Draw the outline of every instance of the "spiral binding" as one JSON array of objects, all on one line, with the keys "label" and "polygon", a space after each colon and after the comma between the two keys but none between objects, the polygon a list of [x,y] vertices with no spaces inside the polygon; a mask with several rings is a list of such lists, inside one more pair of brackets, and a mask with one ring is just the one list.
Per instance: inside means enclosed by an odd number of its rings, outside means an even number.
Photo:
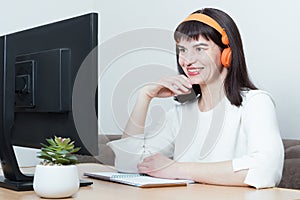
[{"label": "spiral binding", "polygon": [[120,179],[129,178],[133,178],[137,177],[148,176],[145,174],[124,174],[120,175],[113,175],[112,174],[111,179]]}]

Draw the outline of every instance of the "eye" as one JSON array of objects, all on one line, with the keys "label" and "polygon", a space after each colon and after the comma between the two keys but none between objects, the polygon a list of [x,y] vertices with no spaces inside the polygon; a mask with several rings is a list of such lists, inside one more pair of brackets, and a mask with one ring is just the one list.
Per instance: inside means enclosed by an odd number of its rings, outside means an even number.
[{"label": "eye", "polygon": [[180,54],[185,53],[187,52],[187,49],[185,48],[179,47],[178,49],[179,53],[182,53]]},{"label": "eye", "polygon": [[202,51],[204,49],[200,47],[197,47],[196,50],[198,52]]}]

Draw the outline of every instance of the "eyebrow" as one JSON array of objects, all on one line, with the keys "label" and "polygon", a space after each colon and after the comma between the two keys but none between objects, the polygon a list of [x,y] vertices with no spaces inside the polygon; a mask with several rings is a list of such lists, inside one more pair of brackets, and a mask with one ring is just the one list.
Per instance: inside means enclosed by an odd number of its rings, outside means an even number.
[{"label": "eyebrow", "polygon": [[[208,47],[209,45],[205,43],[199,43],[192,46],[194,47],[203,46]],[[179,48],[186,48],[186,47],[176,44],[178,45],[175,45]]]},{"label": "eyebrow", "polygon": [[199,43],[194,45],[192,46],[194,47],[203,46],[207,46],[205,47],[210,46],[208,44],[204,43]]},{"label": "eyebrow", "polygon": [[178,49],[179,48],[185,48],[185,47],[180,45],[176,45]]}]

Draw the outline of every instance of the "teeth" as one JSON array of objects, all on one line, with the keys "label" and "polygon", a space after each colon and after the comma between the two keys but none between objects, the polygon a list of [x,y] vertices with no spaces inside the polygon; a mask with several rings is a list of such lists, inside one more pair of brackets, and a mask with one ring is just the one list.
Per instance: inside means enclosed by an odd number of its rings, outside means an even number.
[{"label": "teeth", "polygon": [[198,69],[190,69],[187,71],[192,72],[196,72],[200,70]]},{"label": "teeth", "polygon": [[204,68],[205,67],[201,67],[199,68],[192,68],[186,70],[189,72],[197,72]]}]

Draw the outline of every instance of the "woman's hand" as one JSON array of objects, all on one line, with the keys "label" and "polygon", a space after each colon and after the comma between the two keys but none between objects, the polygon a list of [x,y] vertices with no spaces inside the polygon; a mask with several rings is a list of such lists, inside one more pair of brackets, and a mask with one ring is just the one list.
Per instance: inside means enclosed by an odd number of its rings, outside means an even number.
[{"label": "woman's hand", "polygon": [[158,154],[153,155],[145,158],[138,166],[139,173],[142,173],[147,174],[154,177],[167,178],[173,179],[180,178],[178,172],[179,169],[180,171],[179,163],[166,157],[163,155],[158,153]]},{"label": "woman's hand", "polygon": [[174,76],[162,79],[158,82],[149,84],[143,87],[140,91],[136,101],[135,105],[128,121],[124,130],[122,138],[126,138],[126,137],[144,133],[145,122],[150,103],[154,97],[170,97],[175,95],[186,94],[190,93],[192,88],[191,82],[188,78],[183,75]]},{"label": "woman's hand", "polygon": [[204,163],[188,162],[177,162],[168,158],[161,154],[156,154],[151,156],[147,157],[137,166],[140,174],[141,173],[147,174],[154,177],[174,179],[186,179],[193,180],[200,183],[204,183],[220,185],[245,186],[249,186],[243,182],[247,176],[248,170],[242,170],[234,172],[232,168],[232,161],[212,162]]},{"label": "woman's hand", "polygon": [[184,94],[188,94],[191,92],[192,86],[191,82],[186,76],[182,75],[176,75],[178,76],[167,77],[162,79],[156,83],[151,83],[142,88],[142,92],[146,95],[151,99],[155,97],[163,98],[168,97],[170,97],[176,95]]}]

